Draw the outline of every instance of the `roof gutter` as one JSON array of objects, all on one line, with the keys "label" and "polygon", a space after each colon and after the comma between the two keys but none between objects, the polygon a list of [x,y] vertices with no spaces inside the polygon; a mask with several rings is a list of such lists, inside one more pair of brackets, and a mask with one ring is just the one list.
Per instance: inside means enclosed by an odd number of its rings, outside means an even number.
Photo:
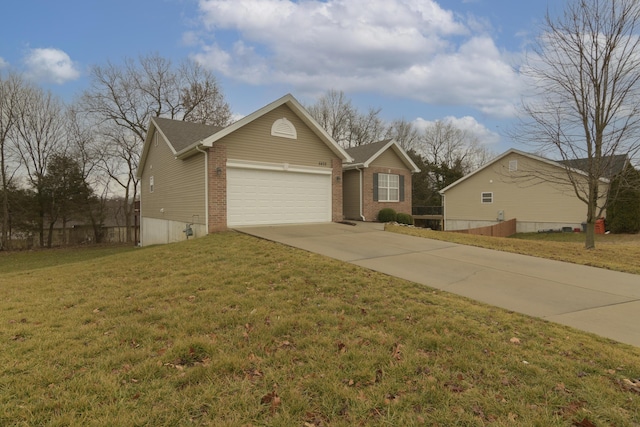
[{"label": "roof gutter", "polygon": [[347,164],[343,166],[343,170],[350,170],[354,169],[356,170],[360,170],[360,168],[366,167],[364,163],[358,163],[356,164]]},{"label": "roof gutter", "polygon": [[183,160],[189,157],[190,157],[198,152],[203,152],[198,148],[203,146],[202,140],[200,140],[195,143],[176,153],[175,156],[176,159]]}]

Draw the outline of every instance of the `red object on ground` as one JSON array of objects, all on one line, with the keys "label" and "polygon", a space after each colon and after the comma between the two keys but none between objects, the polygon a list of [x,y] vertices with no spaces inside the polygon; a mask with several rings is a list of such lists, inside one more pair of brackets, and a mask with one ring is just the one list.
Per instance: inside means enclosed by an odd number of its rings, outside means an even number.
[{"label": "red object on ground", "polygon": [[595,234],[605,234],[605,220],[602,218],[598,219],[597,219],[595,223]]}]

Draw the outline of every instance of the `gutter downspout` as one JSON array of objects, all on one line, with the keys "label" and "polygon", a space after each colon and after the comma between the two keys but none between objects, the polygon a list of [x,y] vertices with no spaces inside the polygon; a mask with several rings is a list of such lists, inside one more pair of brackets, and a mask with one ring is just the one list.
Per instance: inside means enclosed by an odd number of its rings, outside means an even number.
[{"label": "gutter downspout", "polygon": [[356,168],[359,172],[359,191],[360,195],[359,200],[359,213],[360,217],[363,222],[366,222],[365,216],[363,214],[363,196],[364,198],[363,189],[363,170],[357,167]]},{"label": "gutter downspout", "polygon": [[202,150],[200,145],[196,146],[196,150],[204,154],[205,158],[205,220],[206,234],[209,234],[209,206],[208,202],[209,194],[209,189],[208,166],[208,150]]},{"label": "gutter downspout", "polygon": [[145,185],[140,181],[142,180],[142,176],[141,176],[139,181],[141,186],[139,196],[140,197],[139,202],[139,206],[140,206],[138,214],[139,218],[138,240],[137,245],[139,247],[143,247],[143,236],[142,215],[142,185]]},{"label": "gutter downspout", "polygon": [[445,194],[441,192],[440,193],[440,194],[442,198],[442,231],[447,231],[446,228],[446,211]]}]

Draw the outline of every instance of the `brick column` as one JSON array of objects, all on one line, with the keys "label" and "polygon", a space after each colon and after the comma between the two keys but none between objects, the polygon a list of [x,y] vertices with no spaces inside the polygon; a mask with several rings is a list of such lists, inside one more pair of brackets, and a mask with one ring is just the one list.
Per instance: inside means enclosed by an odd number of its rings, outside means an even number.
[{"label": "brick column", "polygon": [[208,193],[209,233],[212,233],[227,230],[227,184],[226,165],[227,159],[226,150],[226,146],[214,144],[213,147],[209,148],[208,160]]},{"label": "brick column", "polygon": [[332,159],[332,221],[337,222],[344,220],[343,203],[342,160],[340,159]]}]

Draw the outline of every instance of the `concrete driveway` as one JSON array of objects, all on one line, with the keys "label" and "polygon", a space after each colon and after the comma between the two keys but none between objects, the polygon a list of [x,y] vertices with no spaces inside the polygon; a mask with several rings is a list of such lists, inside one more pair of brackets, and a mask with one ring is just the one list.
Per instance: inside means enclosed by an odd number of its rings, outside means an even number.
[{"label": "concrete driveway", "polygon": [[394,276],[467,297],[492,305],[563,324],[636,346],[640,346],[640,276],[549,260],[397,234],[383,231],[383,225],[376,223],[358,223],[354,226],[335,223],[248,227],[237,229],[244,233],[320,254]]}]

